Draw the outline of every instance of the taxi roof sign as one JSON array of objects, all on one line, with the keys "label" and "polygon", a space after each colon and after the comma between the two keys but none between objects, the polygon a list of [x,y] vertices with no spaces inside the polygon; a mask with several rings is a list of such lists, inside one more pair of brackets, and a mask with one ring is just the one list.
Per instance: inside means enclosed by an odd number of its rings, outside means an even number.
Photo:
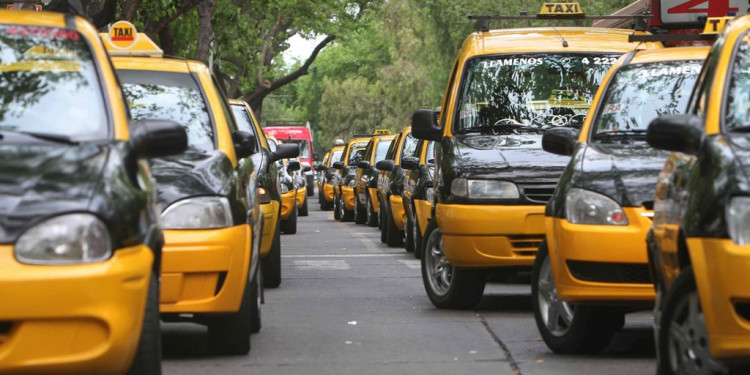
[{"label": "taxi roof sign", "polygon": [[375,131],[374,129],[373,135],[389,135],[393,133],[388,129],[376,129]]},{"label": "taxi roof sign", "polygon": [[144,33],[139,33],[133,24],[126,21],[119,21],[111,25],[108,33],[100,33],[100,37],[104,42],[105,47],[110,55],[115,56],[131,56],[154,57],[163,57],[163,51],[153,40]]},{"label": "taxi roof sign", "polygon": [[735,17],[725,16],[727,17],[711,17],[707,18],[703,32],[703,33],[708,35],[713,34],[718,34],[724,27],[728,21]]},{"label": "taxi roof sign", "polygon": [[538,16],[547,17],[570,16],[574,16],[581,17],[585,15],[579,3],[561,3],[544,3],[542,6]]},{"label": "taxi roof sign", "polygon": [[652,42],[656,41],[663,42],[679,42],[702,41],[714,41],[718,36],[721,31],[730,20],[735,17],[727,16],[723,17],[708,17],[704,27],[703,33],[699,34],[663,34],[641,35],[629,35],[629,42]]}]

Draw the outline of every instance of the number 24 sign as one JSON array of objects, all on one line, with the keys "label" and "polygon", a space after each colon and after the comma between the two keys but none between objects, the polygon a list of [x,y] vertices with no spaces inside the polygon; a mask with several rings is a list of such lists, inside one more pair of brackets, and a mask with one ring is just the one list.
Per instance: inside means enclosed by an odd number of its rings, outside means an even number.
[{"label": "number 24 sign", "polygon": [[733,11],[736,15],[747,14],[750,7],[750,0],[660,0],[660,15],[662,23],[668,24],[677,23],[696,23],[699,16],[718,17],[726,16]]}]

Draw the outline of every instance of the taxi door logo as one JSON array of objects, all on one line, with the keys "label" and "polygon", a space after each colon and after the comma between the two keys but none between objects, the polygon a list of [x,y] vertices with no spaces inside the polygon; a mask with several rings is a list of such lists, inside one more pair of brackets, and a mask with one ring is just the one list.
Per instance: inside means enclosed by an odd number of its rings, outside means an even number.
[{"label": "taxi door logo", "polygon": [[137,32],[135,26],[126,21],[118,21],[111,26],[108,35],[110,44],[115,47],[121,49],[127,49],[135,45],[137,38]]}]

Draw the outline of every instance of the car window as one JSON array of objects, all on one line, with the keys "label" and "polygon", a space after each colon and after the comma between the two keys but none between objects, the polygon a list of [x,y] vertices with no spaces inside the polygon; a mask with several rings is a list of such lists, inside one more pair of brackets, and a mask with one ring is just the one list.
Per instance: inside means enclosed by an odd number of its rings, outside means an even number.
[{"label": "car window", "polygon": [[341,161],[343,150],[335,150],[337,151],[333,151],[331,156],[330,159],[331,163],[338,161]]},{"label": "car window", "polygon": [[214,140],[214,128],[200,88],[190,74],[169,72],[130,70],[119,70],[118,74],[123,84],[123,90],[130,109],[131,115],[134,119],[144,119],[151,118],[172,120],[182,125],[188,135],[188,148],[200,151],[210,151],[216,148]]},{"label": "car window", "polygon": [[428,162],[434,162],[435,156],[434,150],[435,142],[430,140],[427,144],[427,148],[425,156],[425,161]]},{"label": "car window", "polygon": [[37,26],[3,25],[0,29],[0,87],[3,99],[0,108],[0,130],[64,135],[76,140],[102,139],[108,137],[110,124],[99,79],[99,75],[90,49],[84,37],[76,31],[62,28]]},{"label": "car window", "polygon": [[232,104],[231,107],[235,118],[237,122],[237,126],[240,131],[246,132],[255,136],[257,149],[260,150],[261,143],[260,145],[261,140],[256,133],[256,129],[254,125],[251,117],[244,105],[238,105]]},{"label": "car window", "polygon": [[740,39],[734,62],[732,64],[732,71],[728,89],[725,101],[725,129],[730,130],[737,128],[750,126],[750,46],[746,37]]},{"label": "car window", "polygon": [[380,140],[377,145],[376,147],[375,154],[375,163],[386,158],[386,154],[391,145],[393,141],[394,140]]},{"label": "car window", "polygon": [[416,155],[417,148],[418,144],[418,139],[414,138],[409,132],[405,138],[401,155],[401,161],[405,157],[412,157]]},{"label": "car window", "polygon": [[360,161],[365,160],[365,150],[368,142],[359,142],[357,143],[350,144],[350,148],[348,156],[347,165],[350,166],[354,166]]}]

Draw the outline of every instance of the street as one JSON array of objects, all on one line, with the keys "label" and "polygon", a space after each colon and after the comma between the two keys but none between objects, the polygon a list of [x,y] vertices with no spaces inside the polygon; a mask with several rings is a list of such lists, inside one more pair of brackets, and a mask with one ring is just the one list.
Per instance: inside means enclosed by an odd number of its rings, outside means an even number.
[{"label": "street", "polygon": [[531,310],[530,287],[524,283],[512,284],[489,283],[478,309],[467,311],[438,310],[427,300],[421,278],[419,261],[401,248],[389,248],[380,242],[380,233],[376,228],[334,221],[332,212],[319,212],[317,198],[310,199],[310,216],[299,218],[297,235],[282,235],[282,262],[283,280],[279,289],[266,289],[262,315],[262,331],[252,336],[252,349],[248,356],[218,357],[209,355],[205,343],[206,328],[196,324],[162,323],[164,366],[164,374],[525,374],[599,374],[614,375],[655,374],[655,363],[650,311],[627,315],[626,326],[603,353],[593,356],[566,356],[553,354],[540,339]]}]

